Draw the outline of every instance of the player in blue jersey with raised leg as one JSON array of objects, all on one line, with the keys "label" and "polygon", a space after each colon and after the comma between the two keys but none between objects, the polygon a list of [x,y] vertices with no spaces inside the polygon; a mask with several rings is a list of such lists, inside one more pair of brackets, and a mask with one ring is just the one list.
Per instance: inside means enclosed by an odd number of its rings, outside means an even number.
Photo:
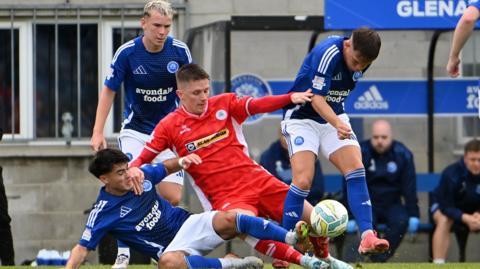
[{"label": "player in blue jersey with raised leg", "polygon": [[[174,11],[169,2],[156,0],[148,2],[144,8],[144,15],[141,20],[141,25],[144,31],[143,35],[127,42],[118,48],[111,63],[109,75],[107,76],[99,98],[94,129],[91,141],[91,145],[95,151],[106,147],[106,142],[103,133],[106,119],[116,94],[120,89],[123,81],[125,90],[124,119],[118,140],[120,149],[133,160],[139,155],[145,144],[149,140],[153,129],[160,120],[177,107],[176,84],[175,74],[179,67],[192,62],[189,50],[184,43],[169,36],[168,35],[171,28]],[[158,192],[163,197],[175,205],[180,202],[183,184],[183,170],[171,175],[159,184]],[[126,268],[130,256],[129,249],[119,241],[119,249],[114,269]],[[169,150],[165,150],[157,156],[156,162],[175,157],[174,153]]]},{"label": "player in blue jersey with raised leg", "polygon": [[[344,111],[344,100],[354,88],[357,80],[362,77],[363,73],[378,56],[381,44],[380,36],[373,30],[366,28],[360,28],[353,31],[351,37],[331,36],[316,46],[306,57],[298,73],[291,91],[301,92],[311,89],[314,95],[311,102],[304,105],[292,105],[285,108],[282,124],[282,131],[288,142],[293,178],[285,200],[282,226],[291,230],[302,215],[304,200],[308,195],[312,182],[315,162],[319,151],[336,166],[346,179],[349,206],[358,224],[362,238],[358,251],[362,254],[381,252],[386,251],[389,246],[388,241],[378,238],[372,227],[372,209],[365,178],[365,170],[362,162],[359,144],[351,128],[348,117]],[[325,246],[317,249],[324,251],[316,251],[316,256],[322,258],[328,254],[328,238],[310,238],[318,244]]]},{"label": "player in blue jersey with raised leg", "polygon": [[[203,256],[225,241],[244,233],[260,239],[267,239],[279,241],[292,245],[296,244],[302,236],[297,232],[289,232],[274,223],[260,218],[229,212],[211,211],[200,214],[192,214],[182,208],[174,207],[155,192],[154,185],[158,184],[167,174],[201,163],[201,159],[193,153],[185,157],[168,160],[162,163],[145,165],[140,168],[128,168],[128,157],[120,151],[115,149],[105,149],[98,152],[89,167],[89,171],[98,178],[104,185],[101,189],[94,207],[87,220],[86,227],[79,242],[73,249],[66,268],[75,269],[79,267],[90,250],[94,250],[102,237],[108,232],[138,251],[146,254],[158,261],[158,268],[263,268],[263,262],[256,257],[236,258],[208,258]],[[304,255],[300,260],[303,267],[315,269],[326,268],[327,264],[312,256]],[[144,192],[140,195],[134,195],[133,190],[133,173],[144,173]]]}]

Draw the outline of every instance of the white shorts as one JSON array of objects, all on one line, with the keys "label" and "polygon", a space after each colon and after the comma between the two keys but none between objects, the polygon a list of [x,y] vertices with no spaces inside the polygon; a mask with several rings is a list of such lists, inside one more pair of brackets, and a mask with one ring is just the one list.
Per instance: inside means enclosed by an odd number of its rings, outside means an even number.
[{"label": "white shorts", "polygon": [[[128,156],[131,161],[135,160],[140,154],[144,147],[146,142],[150,141],[152,137],[148,135],[129,129],[122,129],[118,138],[119,148]],[[164,178],[161,182],[169,182],[178,184],[183,185],[184,172],[181,170]],[[176,158],[177,156],[170,149],[166,149],[159,154],[153,161],[153,163],[158,163],[168,159]]]},{"label": "white shorts", "polygon": [[215,231],[213,227],[213,219],[217,211],[209,211],[203,213],[191,215],[183,224],[171,242],[164,251],[164,253],[176,251],[184,251],[191,255],[199,255],[204,256],[224,242],[225,242]]},{"label": "white shorts", "polygon": [[[281,122],[282,134],[285,136],[288,146],[290,157],[297,152],[304,151],[310,151],[317,155],[320,149],[324,156],[328,159],[331,154],[340,148],[345,146],[352,145],[360,147],[354,132],[350,139],[340,140],[337,135],[337,130],[329,123],[321,124],[315,121],[308,119],[289,119]],[[345,114],[341,114],[337,116],[344,122],[350,126],[349,117]]]}]

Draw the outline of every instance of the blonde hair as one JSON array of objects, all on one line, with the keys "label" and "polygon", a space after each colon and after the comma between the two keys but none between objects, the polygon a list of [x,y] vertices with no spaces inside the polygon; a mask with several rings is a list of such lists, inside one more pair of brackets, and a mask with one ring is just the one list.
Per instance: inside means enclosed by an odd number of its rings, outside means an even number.
[{"label": "blonde hair", "polygon": [[166,16],[172,18],[175,14],[176,13],[169,2],[164,0],[152,0],[148,2],[147,2],[145,6],[144,7],[144,16],[148,18],[151,14],[149,12],[153,10],[159,12],[161,15]]}]

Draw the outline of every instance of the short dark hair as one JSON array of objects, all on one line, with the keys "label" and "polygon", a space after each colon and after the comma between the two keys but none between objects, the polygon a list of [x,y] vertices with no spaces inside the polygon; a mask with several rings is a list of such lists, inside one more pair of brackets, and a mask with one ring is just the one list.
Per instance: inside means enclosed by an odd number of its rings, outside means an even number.
[{"label": "short dark hair", "polygon": [[378,57],[381,45],[381,41],[380,37],[377,32],[373,30],[366,27],[362,27],[354,30],[351,36],[353,48],[354,50],[359,52],[362,57],[366,60],[371,61],[375,60]]},{"label": "short dark hair", "polygon": [[128,163],[130,158],[121,151],[117,149],[113,149],[107,148],[108,149],[103,149],[99,151],[95,154],[94,158],[90,164],[88,169],[94,176],[98,178],[102,175],[109,173],[113,170],[113,165]]},{"label": "short dark hair", "polygon": [[479,152],[480,150],[480,140],[476,139],[473,139],[466,143],[464,149],[464,154],[467,154],[469,152]]},{"label": "short dark hair", "polygon": [[196,64],[186,64],[179,68],[179,69],[176,74],[176,77],[177,83],[186,82],[197,81],[199,80],[210,79],[210,77],[206,71],[203,68]]}]

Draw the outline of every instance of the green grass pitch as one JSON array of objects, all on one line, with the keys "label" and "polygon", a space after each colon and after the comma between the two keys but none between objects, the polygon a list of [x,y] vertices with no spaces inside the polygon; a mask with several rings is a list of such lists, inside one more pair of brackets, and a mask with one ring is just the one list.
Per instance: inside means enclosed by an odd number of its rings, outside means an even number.
[{"label": "green grass pitch", "polygon": [[[354,265],[354,268],[359,269],[425,269],[480,269],[480,263],[449,263],[442,265],[436,265],[429,263],[390,263],[382,264],[364,263]],[[131,265],[127,268],[132,269],[152,269],[157,268],[153,265]],[[93,266],[91,265],[87,265],[79,268],[86,269],[110,269],[110,266],[100,265]],[[25,266],[18,266],[12,267],[0,266],[0,268],[5,269],[30,269],[33,267]],[[59,267],[42,266],[38,269],[58,269]],[[273,268],[270,264],[266,264],[264,268],[269,269]],[[289,266],[293,269],[302,267],[296,266]]]}]

